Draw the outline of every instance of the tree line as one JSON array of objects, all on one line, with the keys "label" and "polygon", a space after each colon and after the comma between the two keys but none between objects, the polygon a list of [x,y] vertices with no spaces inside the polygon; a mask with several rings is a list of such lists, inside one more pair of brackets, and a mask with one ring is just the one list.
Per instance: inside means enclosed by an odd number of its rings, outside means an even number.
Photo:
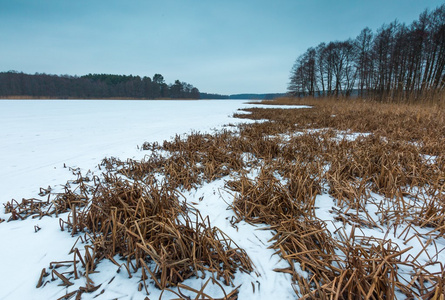
[{"label": "tree line", "polygon": [[236,94],[226,95],[207,93],[200,93],[201,97],[201,99],[234,99],[232,100],[239,99],[243,99],[264,100],[271,100],[279,97],[283,97],[287,95],[286,93],[278,93],[256,94]]},{"label": "tree line", "polygon": [[39,73],[32,75],[14,71],[0,72],[0,97],[23,96],[41,98],[77,98],[81,99],[104,98],[130,98],[153,99],[165,98],[186,99],[200,99],[200,93],[198,89],[190,84],[177,80],[172,84],[166,84],[164,78],[161,74],[155,74],[153,78],[128,75],[98,74],[90,74],[82,76],[58,75],[39,74]]},{"label": "tree line", "polygon": [[321,43],[317,46],[309,48],[305,53],[298,57],[292,69],[288,89],[291,94],[298,96],[350,96],[354,94],[359,96],[380,99],[416,99],[442,91],[445,85],[445,4],[430,12],[426,10],[420,14],[419,18],[408,25],[395,21],[389,24],[382,25],[375,33],[369,28],[364,28],[356,38],[343,41],[335,41],[327,43]]}]

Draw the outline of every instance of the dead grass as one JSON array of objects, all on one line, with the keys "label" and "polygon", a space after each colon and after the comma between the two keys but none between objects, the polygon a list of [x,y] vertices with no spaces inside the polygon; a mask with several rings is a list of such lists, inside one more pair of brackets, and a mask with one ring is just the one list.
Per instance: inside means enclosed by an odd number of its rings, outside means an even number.
[{"label": "dead grass", "polygon": [[[248,273],[254,270],[252,264],[244,250],[239,248],[226,234],[216,227],[212,227],[208,218],[203,218],[200,213],[187,205],[179,202],[180,195],[170,185],[157,182],[153,177],[149,183],[131,182],[108,173],[104,181],[94,186],[94,193],[84,193],[89,205],[81,208],[73,206],[67,220],[61,222],[62,230],[68,229],[73,236],[84,236],[83,241],[88,243],[83,252],[74,245],[72,250],[73,260],[69,262],[63,262],[64,266],[70,266],[69,271],[60,273],[54,269],[51,274],[59,278],[67,287],[73,284],[72,279],[85,278],[87,285],[78,290],[79,295],[85,292],[93,292],[100,288],[91,280],[90,275],[94,273],[97,265],[104,258],[110,259],[117,267],[126,269],[129,277],[138,270],[142,270],[140,289],[147,291],[148,281],[153,281],[159,289],[167,289],[172,286],[179,286],[184,289],[190,289],[180,283],[192,276],[202,278],[208,273],[212,274],[213,278],[221,281],[226,285],[233,285],[234,274],[239,270]],[[45,276],[41,275],[38,286],[45,285]]]},{"label": "dead grass", "polygon": [[[408,229],[401,233],[407,241],[422,234],[418,232],[410,237],[407,233],[416,226],[430,227],[431,231],[423,238],[432,239],[443,238],[443,206],[445,170],[443,149],[445,133],[444,110],[437,106],[425,106],[382,104],[362,102],[339,102],[310,100],[298,104],[311,104],[315,109],[248,109],[251,115],[236,115],[239,117],[270,121],[260,125],[254,124],[250,130],[267,128],[267,134],[292,133],[314,128],[323,130],[317,133],[303,133],[304,143],[298,137],[290,139],[286,146],[293,150],[285,158],[290,165],[301,160],[304,153],[303,161],[324,162],[309,173],[316,178],[321,178],[336,201],[337,208],[332,211],[344,225],[370,227],[408,225]],[[272,205],[268,208],[261,202],[255,207],[236,211],[244,213],[243,219],[252,222],[250,213],[261,208],[268,217],[264,222],[271,224],[276,233],[274,247],[282,257],[288,259],[290,268],[284,271],[293,274],[296,294],[303,299],[393,299],[396,292],[403,293],[409,298],[443,299],[443,272],[431,273],[424,266],[442,264],[433,257],[425,264],[413,257],[402,261],[403,254],[410,248],[403,249],[389,240],[366,237],[356,237],[353,230],[349,235],[343,234],[333,238],[328,235],[305,239],[314,233],[327,232],[314,224],[320,221],[308,212],[302,215],[298,211],[291,220]],[[367,212],[366,206],[373,201],[371,193],[381,194],[385,200],[379,204],[380,225]],[[410,284],[399,275],[403,266],[420,272],[429,279],[424,281],[418,277],[412,277]],[[235,199],[235,209],[254,202],[248,199],[252,192],[238,189],[242,195]],[[351,140],[335,138],[332,134],[332,130],[340,131],[343,135],[352,132],[360,132],[368,134]],[[297,104],[295,99],[281,99],[270,104]],[[303,271],[309,272],[307,277],[293,267],[296,262]],[[257,182],[258,190],[267,183]],[[311,197],[305,197],[307,203],[312,203]],[[424,247],[421,252],[426,252],[426,245],[419,241]],[[258,181],[268,181],[258,176]],[[301,203],[296,198],[293,203]],[[331,245],[327,249],[320,246]],[[245,202],[237,203],[241,199]]]},{"label": "dead grass", "polygon": [[[233,131],[226,130],[213,134],[192,133],[163,143],[145,143],[142,148],[150,153],[141,161],[106,158],[101,165],[105,168],[102,179],[79,176],[72,189],[67,185],[64,193],[56,195],[44,189],[40,192],[50,196],[47,201],[32,199],[8,202],[4,208],[11,214],[10,220],[44,216],[69,211],[68,221],[61,221],[61,228],[90,242],[83,252],[73,246],[74,257],[68,273],[43,270],[38,285],[44,285],[47,276],[51,275],[67,286],[80,276],[77,268],[82,269],[87,285],[72,295],[99,289],[88,277],[101,259],[108,258],[130,275],[142,269],[140,290],[147,290],[147,280],[152,280],[158,288],[166,290],[176,285],[178,298],[182,298],[181,289],[209,299],[204,290],[196,291],[182,284],[186,278],[203,276],[207,271],[215,275],[210,279],[216,284],[219,280],[230,285],[236,270],[250,272],[254,269],[247,255],[225,234],[183,201],[180,191],[198,188],[201,184],[231,175],[225,187],[234,192],[233,209],[237,219],[231,221],[268,224],[274,235],[271,241],[276,254],[288,262],[290,267],[274,271],[291,274],[295,295],[303,299],[392,299],[401,294],[410,299],[443,299],[444,285],[444,268],[437,255],[445,249],[436,240],[445,238],[445,113],[443,107],[434,104],[412,105],[338,100],[284,98],[264,104],[303,104],[313,106],[308,109],[276,109],[258,108],[246,109],[251,114],[235,114],[240,118],[268,121],[238,125]],[[336,230],[328,229],[328,224],[317,217],[316,196],[328,192],[336,204],[330,211],[334,217]],[[356,234],[368,227],[387,234],[384,238]],[[403,245],[417,240],[423,250],[413,254],[411,247]],[[403,240],[404,244],[396,244],[389,236],[390,230],[393,237]],[[236,299],[237,288],[224,298]],[[378,208],[374,212],[368,211],[371,204]],[[156,180],[160,175],[164,181]]]}]

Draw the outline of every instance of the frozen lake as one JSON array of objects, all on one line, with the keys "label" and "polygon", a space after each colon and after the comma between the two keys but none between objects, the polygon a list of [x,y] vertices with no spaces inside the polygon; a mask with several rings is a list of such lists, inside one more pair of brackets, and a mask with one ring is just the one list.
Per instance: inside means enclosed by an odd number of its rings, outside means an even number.
[{"label": "frozen lake", "polygon": [[[249,122],[230,117],[238,108],[254,107],[245,100],[158,101],[56,100],[0,100],[0,181],[1,187],[0,204],[15,199],[38,197],[39,187],[60,186],[74,177],[70,171],[62,166],[79,167],[85,172],[89,169],[98,171],[96,167],[104,157],[141,158],[147,153],[137,148],[145,142],[161,141],[191,131],[211,131],[229,123]],[[0,299],[57,299],[66,293],[66,288],[52,284],[40,289],[35,288],[42,268],[48,268],[49,262],[73,259],[68,253],[74,242],[70,235],[60,230],[58,219],[46,217],[40,220],[28,218],[24,221],[4,222],[0,224],[0,235],[2,242],[0,249],[0,266],[3,271],[0,277]],[[201,193],[206,193],[207,202],[203,201],[201,210],[203,214],[214,214],[211,221],[229,234],[249,252],[255,264],[269,271],[271,275],[253,279],[263,281],[261,297],[269,299],[278,285],[287,296],[292,292],[287,276],[270,271],[279,264],[277,256],[272,256],[273,251],[255,241],[248,241],[253,229],[248,224],[240,235],[227,222],[227,204],[214,194],[224,184],[221,180],[202,189]],[[123,276],[116,279],[101,299],[144,299],[144,293],[137,292],[137,275],[131,282]],[[108,282],[116,271],[116,266],[105,262],[101,264],[100,282]],[[255,235],[262,236],[265,244],[272,236],[266,230]],[[252,290],[249,282],[240,292],[251,296]],[[0,218],[8,219],[10,215],[5,215],[1,205]],[[37,234],[34,230],[35,224],[42,228]],[[85,294],[81,297],[87,299],[92,296]],[[150,295],[155,298],[159,290]]]},{"label": "frozen lake", "polygon": [[[221,129],[223,125],[251,121],[231,118],[232,114],[241,108],[266,106],[247,104],[248,100],[155,101],[60,100],[0,100],[0,204],[15,199],[19,201],[23,198],[42,198],[37,195],[40,187],[52,186],[59,190],[68,180],[75,178],[66,166],[80,168],[84,174],[89,168],[96,174],[102,172],[97,167],[104,157],[134,158],[139,159],[149,152],[137,148],[146,141],[150,142],[168,140],[178,134],[190,133],[191,131],[210,132],[214,129]],[[57,299],[83,285],[82,278],[74,281],[74,285],[68,288],[58,285],[59,281],[51,282],[44,287],[35,289],[41,270],[54,261],[73,260],[73,255],[68,254],[76,238],[60,230],[59,217],[66,220],[66,213],[58,217],[30,218],[23,221],[4,222],[0,224],[0,269],[0,299]],[[241,221],[235,228],[230,222],[235,213],[228,206],[234,195],[225,191],[225,178],[221,178],[188,192],[183,190],[183,195],[204,217],[208,216],[212,225],[219,228],[247,253],[255,266],[256,271],[249,274],[237,272],[234,280],[235,286],[240,285],[239,299],[295,299],[295,294],[291,285],[291,276],[285,273],[272,271],[276,268],[288,268],[286,261],[274,254],[275,250],[270,248],[273,232]],[[145,299],[145,293],[136,291],[141,275],[140,269],[131,279],[124,272],[116,273],[117,267],[108,260],[103,260],[97,267],[98,272],[91,277],[104,290],[98,299]],[[327,223],[332,233],[342,225],[334,219],[330,210],[335,206],[335,201],[327,192],[316,197],[316,216]],[[416,255],[424,250],[413,238],[406,246],[403,240],[394,237],[393,241],[399,244],[401,248],[413,247],[409,255]],[[386,232],[379,228],[358,229],[367,236],[384,237]],[[200,279],[192,278],[183,283],[199,290],[204,282]],[[162,292],[151,283],[149,299],[158,299]],[[219,287],[208,285],[209,292],[216,297],[222,297]],[[98,291],[82,295],[82,299],[93,299],[102,292]],[[9,219],[0,205],[0,218]],[[431,229],[416,228],[417,232],[425,233]],[[419,259],[427,261],[428,253],[423,253]],[[162,299],[169,299],[175,295],[166,293]],[[432,243],[428,251],[437,252]],[[380,202],[383,196],[372,195]],[[441,252],[438,261],[444,261],[444,256]],[[257,292],[252,289],[252,284],[258,287]],[[35,226],[42,229],[35,233]],[[280,108],[296,108],[294,105]]]},{"label": "frozen lake", "polygon": [[45,187],[51,184],[62,184],[68,172],[62,168],[64,164],[88,169],[94,167],[105,157],[113,156],[125,158],[143,155],[136,147],[146,141],[162,141],[178,134],[187,133],[191,131],[208,131],[228,123],[240,122],[230,116],[239,108],[246,107],[246,100],[156,101],[100,100],[0,100],[0,181],[3,187],[0,202],[4,203],[12,198],[35,196],[40,186]]}]

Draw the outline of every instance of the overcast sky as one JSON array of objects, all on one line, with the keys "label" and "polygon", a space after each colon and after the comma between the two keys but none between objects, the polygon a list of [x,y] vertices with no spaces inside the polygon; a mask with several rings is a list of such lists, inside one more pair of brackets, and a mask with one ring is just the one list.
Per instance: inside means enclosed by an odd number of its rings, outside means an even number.
[{"label": "overcast sky", "polygon": [[366,25],[374,31],[384,23],[389,23],[396,19],[409,24],[425,9],[433,9],[444,2],[435,0],[156,0],[0,0],[0,71],[16,70],[28,73],[40,73],[81,75],[92,73],[130,74],[151,77],[156,73],[162,74],[168,84],[177,79],[193,84],[203,92],[226,94],[285,92],[291,67],[297,57],[309,47],[325,42],[356,37]]}]

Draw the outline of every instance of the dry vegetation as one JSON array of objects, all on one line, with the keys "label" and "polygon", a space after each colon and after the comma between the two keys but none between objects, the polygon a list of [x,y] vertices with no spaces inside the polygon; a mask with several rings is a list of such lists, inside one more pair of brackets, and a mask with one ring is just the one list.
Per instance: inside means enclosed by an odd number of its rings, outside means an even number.
[{"label": "dry vegetation", "polygon": [[[104,173],[99,177],[78,175],[77,181],[66,184],[64,193],[56,194],[42,188],[41,195],[48,195],[48,201],[33,199],[8,202],[5,207],[12,220],[69,212],[68,220],[61,220],[60,225],[87,244],[83,252],[73,246],[73,261],[57,262],[50,266],[51,272],[42,271],[38,287],[46,284],[49,275],[68,286],[79,277],[85,277],[87,285],[71,293],[70,297],[99,289],[88,276],[95,271],[97,263],[106,258],[127,271],[130,278],[137,270],[142,270],[139,290],[147,292],[148,279],[161,289],[179,287],[178,298],[185,298],[180,289],[195,293],[197,298],[212,298],[204,292],[207,282],[200,292],[182,284],[185,279],[213,274],[210,281],[230,285],[237,270],[252,272],[254,267],[244,250],[239,248],[224,232],[210,225],[210,220],[187,204],[181,193],[227,175],[226,188],[234,192],[232,208],[236,216],[232,223],[242,222],[267,224],[274,233],[272,249],[289,264],[289,268],[274,270],[290,274],[296,297],[303,299],[392,299],[403,294],[409,299],[444,299],[445,285],[445,269],[439,255],[445,247],[445,111],[440,105],[428,104],[419,105],[371,103],[363,101],[280,99],[263,104],[304,104],[314,106],[307,109],[277,109],[257,108],[248,109],[249,114],[235,114],[240,118],[268,121],[244,124],[213,134],[192,133],[163,143],[145,143],[142,148],[150,153],[141,161],[108,158],[103,161]],[[330,212],[334,218],[330,221],[321,219],[316,214],[323,203],[317,203],[317,196],[328,193],[335,203]],[[237,287],[224,298],[237,299]],[[370,228],[382,233],[381,237],[369,236]],[[57,272],[58,266],[69,266],[66,272]]]}]

